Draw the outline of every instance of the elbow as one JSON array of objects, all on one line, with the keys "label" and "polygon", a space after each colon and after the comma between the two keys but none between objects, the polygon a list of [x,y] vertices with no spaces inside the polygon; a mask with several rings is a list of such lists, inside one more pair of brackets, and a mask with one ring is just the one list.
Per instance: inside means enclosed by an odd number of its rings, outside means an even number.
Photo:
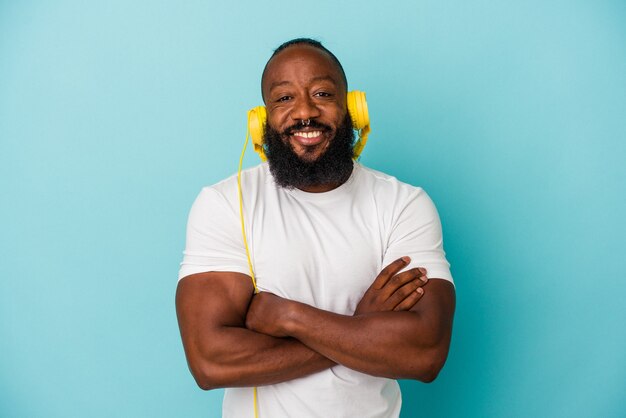
[{"label": "elbow", "polygon": [[212,385],[209,381],[201,379],[195,377],[195,379],[197,386],[201,389],[205,391],[207,391],[218,388],[217,386]]},{"label": "elbow", "polygon": [[226,380],[223,372],[221,371],[219,366],[214,364],[205,363],[203,364],[198,364],[194,365],[190,364],[190,371],[196,383],[201,390],[208,391],[214,389],[223,388],[227,386]]},{"label": "elbow", "polygon": [[441,368],[432,367],[425,370],[423,370],[420,375],[420,376],[416,378],[423,383],[431,383],[436,379],[440,372]]},{"label": "elbow", "polygon": [[198,387],[203,390],[208,391],[214,389],[220,388],[219,384],[209,378],[205,376],[194,376],[195,381]]},{"label": "elbow", "polygon": [[445,350],[437,350],[426,355],[422,354],[420,363],[416,369],[413,379],[426,383],[431,383],[436,380],[445,363],[447,356],[447,349]]},{"label": "elbow", "polygon": [[209,391],[210,390],[220,388],[219,384],[216,379],[215,379],[210,375],[197,372],[192,372],[192,374],[196,383],[199,388],[205,391]]},{"label": "elbow", "polygon": [[212,345],[201,348],[193,347],[186,351],[187,362],[189,370],[199,388],[206,391],[214,389],[237,386],[241,377],[241,368],[237,362],[237,357],[226,352],[223,347]]}]

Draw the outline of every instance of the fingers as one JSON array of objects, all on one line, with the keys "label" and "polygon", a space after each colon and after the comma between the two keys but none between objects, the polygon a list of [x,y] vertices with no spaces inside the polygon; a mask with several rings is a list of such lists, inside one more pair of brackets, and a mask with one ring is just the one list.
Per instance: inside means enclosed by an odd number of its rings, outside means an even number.
[{"label": "fingers", "polygon": [[398,274],[389,279],[387,283],[381,290],[388,298],[390,297],[397,291],[406,284],[411,282],[422,277],[426,279],[426,270],[421,267],[413,268]]},{"label": "fingers", "polygon": [[[422,287],[427,283],[427,277],[421,273],[418,269],[420,276],[417,278],[415,278],[394,291],[392,295],[388,298],[387,302],[389,309],[395,309],[395,307],[403,302],[407,298],[414,298],[413,293],[423,291]],[[419,298],[415,300],[416,302]]]},{"label": "fingers", "polygon": [[372,288],[376,289],[380,289],[385,286],[391,277],[393,277],[403,268],[407,266],[410,261],[409,257],[406,256],[401,258],[394,261],[384,268],[378,275],[372,284]]},{"label": "fingers", "polygon": [[407,311],[413,307],[421,298],[424,294],[424,289],[421,287],[416,288],[418,289],[412,291],[407,297],[394,308],[394,311]]},{"label": "fingers", "polygon": [[419,267],[400,272],[403,269],[411,262],[410,258],[406,256],[392,262],[381,271],[356,307],[355,314],[356,315],[366,312],[379,312],[395,310],[398,311],[409,310],[419,301],[424,293],[422,288],[427,282],[427,272],[425,268]]}]

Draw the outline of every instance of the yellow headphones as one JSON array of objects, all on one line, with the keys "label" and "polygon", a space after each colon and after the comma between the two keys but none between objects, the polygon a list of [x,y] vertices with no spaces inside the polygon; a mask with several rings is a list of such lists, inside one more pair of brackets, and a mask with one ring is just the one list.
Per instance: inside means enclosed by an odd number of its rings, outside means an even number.
[{"label": "yellow headphones", "polygon": [[[358,158],[366,144],[368,135],[370,131],[368,108],[364,92],[355,90],[347,93],[347,106],[353,125],[354,129],[358,131],[359,138],[354,146],[354,159]],[[254,151],[258,153],[262,161],[266,161],[263,143],[265,128],[267,121],[267,112],[265,106],[258,106],[248,111],[248,128],[254,147]]]}]

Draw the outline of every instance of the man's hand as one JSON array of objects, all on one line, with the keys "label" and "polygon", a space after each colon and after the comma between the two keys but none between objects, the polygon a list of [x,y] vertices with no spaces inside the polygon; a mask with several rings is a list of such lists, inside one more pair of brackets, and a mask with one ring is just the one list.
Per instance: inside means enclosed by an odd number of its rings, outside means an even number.
[{"label": "man's hand", "polygon": [[423,296],[424,292],[423,286],[427,283],[426,270],[423,268],[414,268],[398,274],[401,269],[407,266],[410,261],[410,257],[402,257],[385,267],[377,277],[368,289],[357,306],[354,315],[359,315],[367,313],[389,311],[405,311],[411,309],[419,300]]},{"label": "man's hand", "polygon": [[287,335],[282,324],[288,317],[290,304],[298,303],[267,292],[260,292],[254,295],[248,309],[246,317],[246,326],[249,330],[261,333],[275,337],[286,337]]},{"label": "man's hand", "polygon": [[[355,316],[367,313],[393,311],[406,311],[412,308],[424,294],[423,286],[427,283],[426,270],[422,268],[414,268],[398,274],[410,261],[410,257],[403,257],[391,263],[382,270],[368,289],[359,303],[354,314]],[[286,329],[290,314],[290,308],[296,308],[296,302],[278,296],[268,292],[260,292],[253,297],[248,309],[246,319],[246,328],[253,331],[276,337],[284,337],[288,336]]]}]

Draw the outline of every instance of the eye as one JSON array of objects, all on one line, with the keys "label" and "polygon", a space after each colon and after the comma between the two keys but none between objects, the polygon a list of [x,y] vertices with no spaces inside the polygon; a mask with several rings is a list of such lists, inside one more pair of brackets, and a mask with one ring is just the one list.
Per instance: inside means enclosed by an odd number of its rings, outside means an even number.
[{"label": "eye", "polygon": [[333,94],[323,91],[315,93],[316,98],[317,97],[331,97],[332,95]]},{"label": "eye", "polygon": [[276,101],[277,102],[284,102],[289,100],[293,97],[289,96],[283,96],[279,97]]}]

